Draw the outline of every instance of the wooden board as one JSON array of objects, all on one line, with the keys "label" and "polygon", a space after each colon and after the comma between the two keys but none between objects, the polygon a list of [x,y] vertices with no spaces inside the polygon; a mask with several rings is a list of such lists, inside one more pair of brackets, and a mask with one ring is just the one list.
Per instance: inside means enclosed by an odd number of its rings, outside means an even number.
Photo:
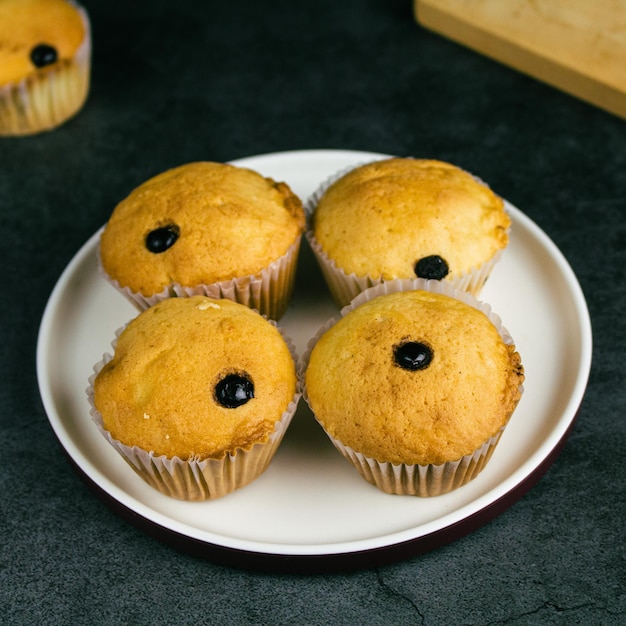
[{"label": "wooden board", "polygon": [[414,0],[414,10],[417,21],[423,26],[503,63],[626,119],[626,0]]}]

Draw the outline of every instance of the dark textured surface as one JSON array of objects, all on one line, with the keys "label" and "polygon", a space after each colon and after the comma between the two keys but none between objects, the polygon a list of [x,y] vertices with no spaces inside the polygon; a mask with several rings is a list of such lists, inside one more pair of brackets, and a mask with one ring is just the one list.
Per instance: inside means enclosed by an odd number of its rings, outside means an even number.
[{"label": "dark textured surface", "polygon": [[[0,615],[6,624],[211,624],[580,624],[623,624],[626,620],[625,378],[623,374],[626,242],[626,122],[425,31],[414,22],[409,0],[379,0],[242,2],[93,0],[87,4],[94,32],[93,78],[89,101],[79,116],[53,132],[29,138],[0,139],[0,215],[4,280],[2,312],[3,344],[0,368],[0,494]],[[144,534],[106,508],[79,480],[57,445],[40,404],[34,362],[38,326],[49,293],[65,265],[108,216],[114,204],[144,179],[169,167],[193,160],[228,160],[254,154],[311,148],[342,148],[441,158],[471,169],[540,225],[562,250],[578,276],[588,301],[594,330],[594,365],[582,410],[562,454],[534,488],[500,517],[461,540],[419,557],[378,568],[322,576],[254,573],[190,557]]]}]

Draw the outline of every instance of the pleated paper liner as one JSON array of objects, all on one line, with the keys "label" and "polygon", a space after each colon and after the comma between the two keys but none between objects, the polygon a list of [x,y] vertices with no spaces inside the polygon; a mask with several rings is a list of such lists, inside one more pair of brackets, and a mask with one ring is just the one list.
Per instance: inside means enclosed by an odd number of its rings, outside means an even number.
[{"label": "pleated paper liner", "polygon": [[239,277],[210,284],[202,284],[191,286],[184,286],[179,283],[173,283],[167,286],[159,293],[147,296],[123,286],[116,280],[112,279],[103,268],[99,258],[98,263],[101,274],[140,311],[147,309],[165,299],[173,297],[188,297],[202,295],[217,299],[228,299],[258,311],[271,320],[279,320],[285,312],[292,296],[295,280],[301,240],[299,235],[286,253],[255,275]]}]

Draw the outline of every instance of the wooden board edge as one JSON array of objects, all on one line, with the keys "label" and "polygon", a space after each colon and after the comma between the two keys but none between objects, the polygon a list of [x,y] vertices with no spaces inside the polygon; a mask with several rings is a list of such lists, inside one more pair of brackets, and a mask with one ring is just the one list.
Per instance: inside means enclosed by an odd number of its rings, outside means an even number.
[{"label": "wooden board edge", "polygon": [[611,86],[601,83],[573,68],[544,57],[529,49],[461,19],[454,15],[428,3],[414,0],[414,13],[416,21],[425,28],[468,47],[485,56],[561,90],[622,118],[626,118],[626,94]]}]

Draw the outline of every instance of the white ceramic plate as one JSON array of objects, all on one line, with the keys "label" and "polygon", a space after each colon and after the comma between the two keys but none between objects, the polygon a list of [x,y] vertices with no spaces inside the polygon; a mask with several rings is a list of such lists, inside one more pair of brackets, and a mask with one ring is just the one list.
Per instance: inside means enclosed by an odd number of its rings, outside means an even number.
[{"label": "white ceramic plate", "polygon": [[[502,317],[523,359],[526,373],[525,393],[488,466],[473,482],[451,493],[432,499],[386,495],[367,483],[339,456],[313,419],[304,400],[270,468],[254,483],[215,502],[185,503],[162,496],[137,477],[98,432],[90,418],[85,389],[93,366],[110,347],[115,330],[137,314],[134,308],[98,275],[96,260],[98,232],[84,244],[62,274],[51,295],[41,323],[37,352],[38,379],[43,403],[51,425],[70,461],[101,498],[120,514],[150,533],[179,547],[226,563],[274,569],[321,569],[366,566],[411,556],[455,539],[496,516],[531,487],[550,464],[564,442],[582,400],[590,370],[592,339],[588,309],[575,275],[553,242],[524,213],[507,203],[513,222],[510,244],[480,296]],[[329,175],[346,166],[385,156],[366,152],[315,150],[259,155],[234,162],[279,180],[285,180],[303,200]],[[301,354],[319,326],[337,313],[305,242],[294,301],[281,323]]]}]

